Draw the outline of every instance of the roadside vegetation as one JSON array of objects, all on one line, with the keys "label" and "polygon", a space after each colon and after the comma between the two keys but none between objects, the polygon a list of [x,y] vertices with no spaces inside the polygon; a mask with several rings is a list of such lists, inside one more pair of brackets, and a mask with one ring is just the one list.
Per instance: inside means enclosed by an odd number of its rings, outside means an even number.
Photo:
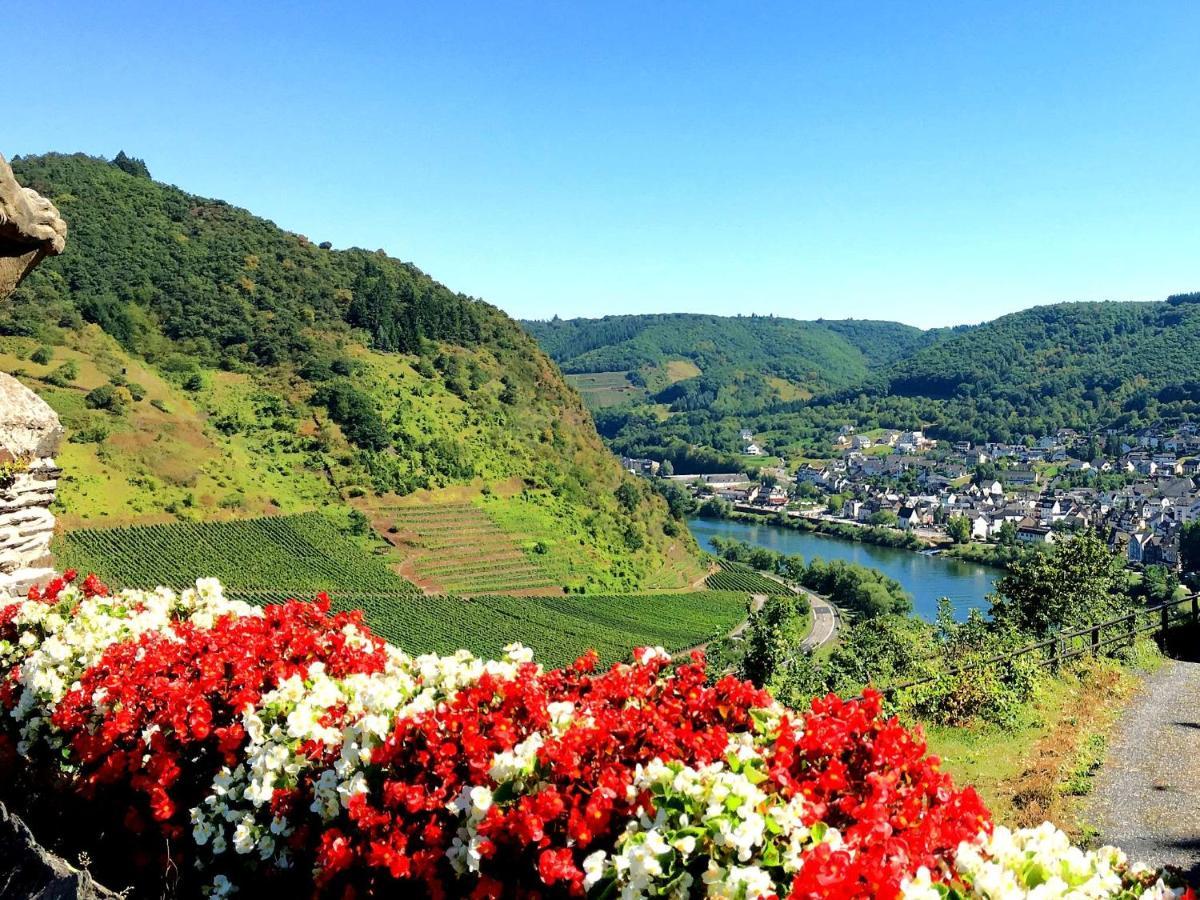
[{"label": "roadside vegetation", "polygon": [[1077,799],[1088,794],[1104,754],[1107,731],[1138,682],[1138,673],[1154,669],[1162,658],[1156,642],[1144,637],[1117,642],[1058,666],[1048,666],[1046,651],[1009,655],[1060,632],[1103,621],[1180,596],[1178,581],[1158,566],[1133,577],[1097,536],[1085,532],[1042,551],[1016,556],[999,582],[988,615],[973,610],[964,621],[956,621],[947,602],[933,624],[907,613],[903,600],[875,573],[850,564],[809,561],[736,541],[714,540],[714,549],[721,557],[779,575],[827,596],[846,612],[836,644],[815,654],[804,653],[796,613],[778,604],[753,615],[740,641],[719,642],[712,650],[714,666],[768,687],[782,703],[799,707],[828,692],[851,697],[870,685],[883,690],[889,708],[906,722],[926,728],[932,749],[958,779],[975,784],[991,805],[1017,824],[1036,824],[1049,816],[1067,825],[1081,839],[1089,838],[1087,825],[1077,817]]}]

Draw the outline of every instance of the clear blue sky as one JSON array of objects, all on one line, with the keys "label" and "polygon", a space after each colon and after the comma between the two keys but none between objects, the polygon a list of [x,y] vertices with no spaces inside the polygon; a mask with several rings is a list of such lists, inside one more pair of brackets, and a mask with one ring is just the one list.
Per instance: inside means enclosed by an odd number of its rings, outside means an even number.
[{"label": "clear blue sky", "polygon": [[521,318],[663,311],[890,318],[925,326],[974,321],[1039,303],[1081,299],[1153,299],[1200,285],[1200,2],[781,2],[490,2],[468,3],[52,2],[22,5],[6,18],[47,55],[13,81],[0,148],[5,155],[53,150],[143,156],[156,178],[236,203],[316,240],[383,249]]}]

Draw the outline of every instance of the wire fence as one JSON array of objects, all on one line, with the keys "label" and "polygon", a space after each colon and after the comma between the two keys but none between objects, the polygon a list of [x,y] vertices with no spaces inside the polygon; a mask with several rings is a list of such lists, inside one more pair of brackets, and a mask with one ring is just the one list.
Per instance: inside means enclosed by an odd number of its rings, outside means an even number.
[{"label": "wire fence", "polygon": [[1095,656],[1114,646],[1132,646],[1139,635],[1150,633],[1165,636],[1172,628],[1185,624],[1200,625],[1200,594],[1193,594],[1186,597],[1146,607],[1134,608],[1119,616],[1083,627],[1061,631],[1048,638],[962,665],[949,667],[946,671],[879,688],[885,696],[935,681],[940,678],[950,677],[1033,654],[1039,655],[1037,665],[1056,671],[1067,661],[1089,655]]}]

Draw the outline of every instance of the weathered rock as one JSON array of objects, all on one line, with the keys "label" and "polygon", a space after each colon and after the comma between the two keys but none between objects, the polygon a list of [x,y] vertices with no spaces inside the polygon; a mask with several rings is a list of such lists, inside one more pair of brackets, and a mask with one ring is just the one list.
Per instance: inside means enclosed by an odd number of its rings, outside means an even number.
[{"label": "weathered rock", "polygon": [[6,160],[0,155],[0,299],[6,297],[45,256],[61,253],[65,249],[66,225],[52,202],[30,189],[19,186]]},{"label": "weathered rock", "polygon": [[[55,520],[49,509],[60,472],[53,459],[64,434],[57,414],[35,393],[7,374],[0,373],[0,523],[0,595],[24,592],[31,585],[49,577],[50,546]],[[65,249],[66,225],[51,202],[30,189],[19,186],[6,160],[0,155],[0,301],[4,300],[43,257],[60,253]]]},{"label": "weathered rock", "polygon": [[116,900],[121,896],[95,883],[88,873],[75,868],[59,857],[40,846],[24,823],[0,804],[0,898],[27,898],[31,900]]},{"label": "weathered rock", "polygon": [[62,427],[57,415],[38,395],[11,376],[0,373],[0,461],[11,461],[15,459],[44,458],[53,457],[62,439]]}]

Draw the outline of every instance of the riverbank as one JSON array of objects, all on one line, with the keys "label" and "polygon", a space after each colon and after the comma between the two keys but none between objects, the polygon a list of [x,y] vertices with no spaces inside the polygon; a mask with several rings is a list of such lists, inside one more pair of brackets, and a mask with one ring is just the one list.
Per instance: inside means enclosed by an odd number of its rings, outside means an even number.
[{"label": "riverbank", "polygon": [[996,569],[940,556],[928,556],[906,549],[849,541],[835,535],[777,526],[757,518],[741,519],[694,519],[688,519],[688,527],[702,548],[709,549],[712,537],[742,541],[788,555],[800,555],[806,559],[843,560],[877,570],[899,582],[914,599],[914,612],[929,622],[936,620],[939,598],[948,597],[957,618],[965,618],[970,609],[989,610],[988,596],[994,589],[995,580],[1003,573]]},{"label": "riverbank", "polygon": [[838,520],[764,511],[752,511],[748,508],[739,506],[728,517],[731,521],[760,522],[804,532],[822,534],[846,540],[899,549],[914,550],[924,549],[934,545],[932,541],[925,540],[910,532],[886,526],[875,526]]}]

